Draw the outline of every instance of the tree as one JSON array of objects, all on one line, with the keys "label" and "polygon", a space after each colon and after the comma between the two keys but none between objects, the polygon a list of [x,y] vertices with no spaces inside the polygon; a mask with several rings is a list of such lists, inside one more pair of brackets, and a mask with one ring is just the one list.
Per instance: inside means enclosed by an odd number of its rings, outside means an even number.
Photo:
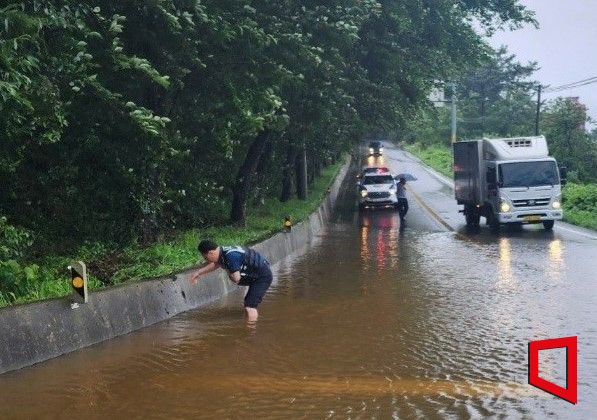
[{"label": "tree", "polygon": [[575,98],[557,98],[544,111],[542,117],[542,131],[549,143],[550,151],[559,163],[567,167],[569,171],[574,172],[580,181],[597,181],[597,143],[587,132],[585,127],[589,120],[587,116],[586,107]]}]

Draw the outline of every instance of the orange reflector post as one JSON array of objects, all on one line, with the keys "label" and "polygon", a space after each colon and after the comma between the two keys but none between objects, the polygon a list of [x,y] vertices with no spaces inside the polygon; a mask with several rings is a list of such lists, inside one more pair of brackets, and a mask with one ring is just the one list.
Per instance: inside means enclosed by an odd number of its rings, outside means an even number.
[{"label": "orange reflector post", "polygon": [[84,303],[88,302],[87,277],[86,268],[85,264],[81,261],[77,261],[68,266],[68,270],[70,271],[71,279],[71,285],[73,289],[73,299],[75,303]]}]

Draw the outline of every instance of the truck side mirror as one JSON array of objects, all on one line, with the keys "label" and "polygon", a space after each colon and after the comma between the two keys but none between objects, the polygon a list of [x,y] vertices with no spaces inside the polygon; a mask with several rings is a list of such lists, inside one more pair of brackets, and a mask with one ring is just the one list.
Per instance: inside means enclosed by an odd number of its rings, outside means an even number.
[{"label": "truck side mirror", "polygon": [[561,186],[565,186],[567,182],[567,168],[563,166],[561,166],[559,167],[560,177],[560,182]]}]

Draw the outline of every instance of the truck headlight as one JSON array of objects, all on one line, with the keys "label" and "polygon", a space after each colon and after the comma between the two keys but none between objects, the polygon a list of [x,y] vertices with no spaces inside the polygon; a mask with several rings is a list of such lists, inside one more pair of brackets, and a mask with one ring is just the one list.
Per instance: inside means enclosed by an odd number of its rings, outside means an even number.
[{"label": "truck headlight", "polygon": [[366,190],[361,190],[360,193],[362,197],[366,197],[368,195],[368,191]]},{"label": "truck headlight", "polygon": [[559,209],[561,208],[561,204],[559,200],[558,202],[557,200],[552,202],[552,208],[555,209]]},{"label": "truck headlight", "polygon": [[511,208],[509,203],[502,201],[500,205],[500,210],[502,213],[506,213],[510,211]]}]

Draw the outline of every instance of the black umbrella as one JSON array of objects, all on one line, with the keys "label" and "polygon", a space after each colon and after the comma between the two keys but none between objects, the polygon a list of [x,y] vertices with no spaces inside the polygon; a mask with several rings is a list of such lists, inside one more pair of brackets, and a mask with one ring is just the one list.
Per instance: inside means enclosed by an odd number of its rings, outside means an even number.
[{"label": "black umbrella", "polygon": [[403,178],[407,181],[416,181],[417,179],[416,177],[409,173],[399,173],[395,178],[399,180],[399,179]]}]

